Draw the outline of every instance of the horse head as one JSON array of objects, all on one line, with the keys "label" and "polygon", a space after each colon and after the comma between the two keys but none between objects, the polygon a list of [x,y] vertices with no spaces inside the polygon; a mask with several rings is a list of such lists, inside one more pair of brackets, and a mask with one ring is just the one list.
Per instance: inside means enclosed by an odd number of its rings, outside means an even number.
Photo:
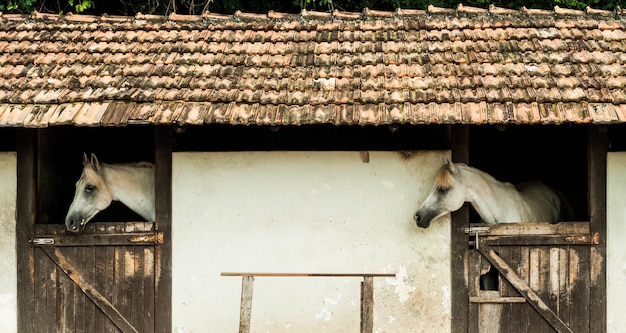
[{"label": "horse head", "polygon": [[435,182],[429,194],[421,206],[414,215],[414,218],[418,227],[429,228],[431,221],[443,215],[460,209],[465,200],[465,192],[462,185],[457,178],[459,171],[451,161],[446,161],[439,171],[436,177]]},{"label": "horse head", "polygon": [[89,159],[85,153],[83,156],[83,170],[81,176],[75,185],[75,194],[65,219],[65,223],[67,230],[77,233],[83,230],[87,222],[93,218],[96,214],[109,206],[112,201],[112,195],[109,187],[102,176],[102,170],[97,158],[93,153]]}]

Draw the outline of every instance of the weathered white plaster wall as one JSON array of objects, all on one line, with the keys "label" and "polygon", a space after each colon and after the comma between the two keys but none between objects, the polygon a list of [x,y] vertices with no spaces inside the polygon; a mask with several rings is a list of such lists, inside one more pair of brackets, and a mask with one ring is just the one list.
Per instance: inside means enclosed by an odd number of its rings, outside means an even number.
[{"label": "weathered white plaster wall", "polygon": [[12,333],[17,332],[17,282],[16,263],[15,234],[16,180],[16,154],[13,152],[0,152],[0,255],[3,259],[0,259],[0,332],[7,333]]},{"label": "weathered white plaster wall", "polygon": [[626,266],[626,252],[624,249],[624,235],[626,235],[626,193],[626,152],[613,152],[608,154],[607,167],[607,288],[607,324],[609,333],[622,333],[626,324],[626,316],[623,315],[626,308]]},{"label": "weathered white plaster wall", "polygon": [[[428,229],[417,228],[412,218],[420,200],[425,198],[441,162],[442,152],[418,152],[407,158],[396,152],[369,152],[369,163],[364,163],[358,152],[187,152],[173,155],[173,332],[236,332],[238,327],[241,277],[220,277],[223,271],[272,272],[397,272],[398,278],[375,278],[375,332],[449,332],[450,326],[449,217],[440,218]],[[255,280],[252,313],[252,332],[359,332],[360,278],[260,278]]]}]

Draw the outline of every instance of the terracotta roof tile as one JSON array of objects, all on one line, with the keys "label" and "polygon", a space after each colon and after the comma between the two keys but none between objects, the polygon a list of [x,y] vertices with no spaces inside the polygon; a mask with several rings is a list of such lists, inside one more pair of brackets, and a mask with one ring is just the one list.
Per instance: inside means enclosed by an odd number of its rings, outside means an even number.
[{"label": "terracotta roof tile", "polygon": [[246,124],[298,124],[477,123],[601,123],[626,122],[626,16],[620,11],[573,11],[556,7],[553,11],[528,9],[510,10],[492,6],[487,10],[459,5],[455,10],[429,7],[428,11],[407,10],[321,13],[305,11],[298,15],[271,12],[266,15],[238,13],[233,16],[205,13],[199,17],[174,14],[167,17],[145,15],[130,17],[68,15],[64,16],[35,13],[30,16],[0,14],[0,126],[42,127],[63,124],[86,126],[114,126],[143,123],[190,124],[217,123]]}]

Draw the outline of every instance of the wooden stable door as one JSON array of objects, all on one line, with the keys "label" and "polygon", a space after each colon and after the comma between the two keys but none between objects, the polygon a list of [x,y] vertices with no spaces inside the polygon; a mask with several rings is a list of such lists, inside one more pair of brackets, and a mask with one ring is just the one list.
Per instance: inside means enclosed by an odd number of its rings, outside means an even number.
[{"label": "wooden stable door", "polygon": [[64,225],[35,225],[31,243],[33,247],[32,256],[33,269],[32,273],[33,295],[33,332],[125,332],[155,332],[155,291],[159,278],[158,266],[159,254],[159,245],[163,241],[162,233],[154,230],[154,222],[119,222],[117,223],[90,223],[80,235],[67,232]]},{"label": "wooden stable door", "polygon": [[598,281],[597,270],[591,265],[594,248],[599,241],[599,235],[589,231],[589,222],[563,222],[558,224],[536,223],[502,224],[494,226],[473,226],[467,230],[470,235],[470,244],[472,248],[469,255],[469,332],[495,333],[500,332],[590,332],[590,290]]}]

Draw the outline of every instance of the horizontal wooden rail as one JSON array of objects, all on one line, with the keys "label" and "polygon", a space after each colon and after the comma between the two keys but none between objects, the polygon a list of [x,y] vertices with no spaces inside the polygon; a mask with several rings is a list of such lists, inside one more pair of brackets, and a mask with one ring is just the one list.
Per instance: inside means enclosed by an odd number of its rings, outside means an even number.
[{"label": "horizontal wooden rail", "polygon": [[395,277],[397,274],[389,273],[294,273],[240,272],[222,272],[220,276],[231,276],[242,277],[242,284],[240,314],[239,333],[246,333],[250,332],[251,313],[254,278],[257,277],[358,277],[363,278],[361,285],[361,312],[360,333],[373,333],[373,281],[374,277]]},{"label": "horizontal wooden rail", "polygon": [[222,272],[220,276],[244,276],[267,277],[395,277],[397,274],[383,273],[273,273],[251,272]]}]

